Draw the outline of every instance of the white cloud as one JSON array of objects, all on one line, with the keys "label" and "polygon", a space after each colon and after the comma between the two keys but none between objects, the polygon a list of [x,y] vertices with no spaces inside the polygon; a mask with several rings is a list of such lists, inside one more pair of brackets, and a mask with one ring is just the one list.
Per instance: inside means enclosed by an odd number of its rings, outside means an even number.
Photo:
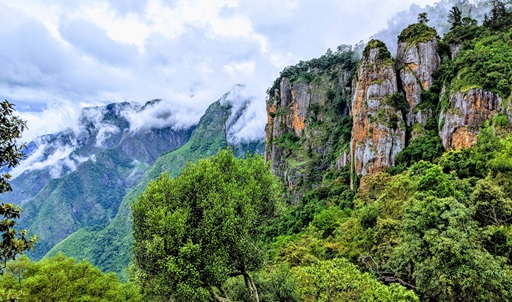
[{"label": "white cloud", "polygon": [[78,119],[80,115],[81,105],[69,102],[61,102],[57,103],[49,103],[47,108],[43,112],[26,111],[20,110],[19,115],[23,120],[27,121],[28,129],[23,134],[22,140],[28,142],[33,140],[37,137],[49,133],[56,133],[67,128],[75,130],[78,130]]},{"label": "white cloud", "polygon": [[[265,92],[284,66],[319,56],[340,44],[352,44],[366,39],[384,27],[396,12],[406,9],[413,2],[423,5],[432,4],[435,0],[407,0],[393,1],[371,0],[354,1],[350,0],[288,0],[284,1],[264,0],[174,0],[107,0],[103,1],[49,0],[42,3],[26,0],[0,0],[0,16],[4,22],[0,30],[0,39],[7,42],[0,49],[0,96],[20,105],[18,109],[27,111],[24,115],[29,122],[30,132],[26,138],[68,127],[79,108],[89,104],[104,104],[116,101],[136,101],[141,103],[153,99],[164,99],[162,110],[175,113],[157,119],[145,121],[141,118],[153,119],[157,110],[131,118],[134,129],[141,129],[150,125],[157,127],[173,122],[185,126],[198,119],[208,106],[237,83],[245,83],[253,99],[244,121],[245,126],[238,132],[261,136],[266,119],[264,106]],[[57,108],[62,108],[63,117],[59,119]]]},{"label": "white cloud", "polygon": [[[23,172],[31,170],[41,170],[46,168],[50,168],[49,173],[52,178],[56,178],[60,177],[63,170],[66,167],[72,170],[76,170],[76,164],[73,160],[69,158],[70,154],[75,150],[75,147],[71,145],[63,145],[53,146],[54,148],[51,154],[47,155],[45,153],[47,146],[46,142],[40,142],[37,148],[29,157],[25,159],[16,167],[9,172],[12,176],[14,178],[22,174]],[[84,160],[81,158],[77,158],[77,161]]]},{"label": "white cloud", "polygon": [[255,71],[255,63],[251,61],[248,61],[244,62],[236,63],[232,63],[225,65],[224,64],[224,68],[230,75],[245,74],[253,74]]},{"label": "white cloud", "polygon": [[116,134],[120,132],[119,128],[113,125],[110,125],[106,124],[101,127],[98,131],[97,135],[96,136],[96,147],[104,147],[104,142],[112,136],[112,134]]},{"label": "white cloud", "polygon": [[170,127],[176,130],[185,129],[195,125],[201,117],[201,113],[195,111],[185,107],[179,107],[167,101],[159,100],[145,105],[143,109],[135,108],[128,108],[120,113],[130,122],[130,131],[134,132],[143,131],[151,129],[160,129]]}]

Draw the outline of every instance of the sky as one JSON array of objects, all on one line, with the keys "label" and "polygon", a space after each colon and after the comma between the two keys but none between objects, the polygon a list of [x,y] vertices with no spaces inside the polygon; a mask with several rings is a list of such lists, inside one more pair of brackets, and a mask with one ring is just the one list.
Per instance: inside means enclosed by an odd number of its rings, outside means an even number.
[{"label": "sky", "polygon": [[105,0],[101,1],[79,0],[0,0],[0,41],[0,98],[13,102],[20,116],[27,121],[29,130],[23,136],[28,141],[39,135],[56,132],[77,123],[80,108],[116,102],[127,101],[143,103],[153,99],[162,99],[167,107],[175,108],[183,126],[196,122],[208,106],[237,84],[245,84],[244,95],[252,98],[244,136],[251,138],[262,137],[266,119],[265,106],[266,90],[284,67],[319,56],[341,44],[355,44],[370,37],[387,26],[389,20],[400,11],[407,10],[412,3],[422,7],[434,4],[434,0],[192,0],[185,1],[155,0]]}]

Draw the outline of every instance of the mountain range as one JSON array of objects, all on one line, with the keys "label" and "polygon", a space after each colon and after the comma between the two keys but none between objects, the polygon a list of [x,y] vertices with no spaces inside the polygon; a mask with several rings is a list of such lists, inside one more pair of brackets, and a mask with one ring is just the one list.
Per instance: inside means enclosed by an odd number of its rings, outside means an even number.
[{"label": "mountain range", "polygon": [[131,122],[131,115],[140,115],[162,105],[163,100],[153,100],[141,106],[133,103],[115,103],[104,106],[84,108],[80,117],[78,130],[68,129],[58,133],[39,137],[27,145],[26,157],[21,165],[10,171],[14,178],[11,183],[13,191],[3,195],[4,201],[21,205],[24,209],[18,225],[39,237],[36,249],[28,254],[34,260],[62,251],[78,259],[86,259],[107,271],[122,272],[129,262],[131,239],[129,205],[132,199],[145,188],[148,182],[165,171],[175,176],[190,161],[216,153],[220,149],[230,146],[240,157],[249,152],[263,153],[264,140],[236,140],[234,130],[237,122],[244,114],[249,101],[242,96],[244,86],[238,85],[209,107],[197,125],[178,128],[172,119],[173,112],[157,111],[155,118],[168,123],[151,121],[152,126],[134,126]]}]

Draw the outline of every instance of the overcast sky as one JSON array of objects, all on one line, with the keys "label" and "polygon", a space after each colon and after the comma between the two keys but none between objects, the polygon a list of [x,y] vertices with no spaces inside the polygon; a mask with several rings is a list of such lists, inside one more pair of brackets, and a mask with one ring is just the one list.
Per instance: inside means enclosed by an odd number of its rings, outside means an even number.
[{"label": "overcast sky", "polygon": [[395,14],[406,9],[413,3],[423,6],[433,4],[434,0],[195,0],[180,1],[160,0],[110,0],[98,1],[76,0],[0,0],[0,41],[0,98],[10,100],[28,121],[30,132],[24,136],[29,139],[36,135],[57,131],[75,120],[81,107],[123,101],[145,102],[159,97],[177,108],[187,108],[190,118],[196,120],[209,104],[215,101],[237,83],[246,84],[247,94],[254,96],[252,112],[261,123],[261,131],[265,122],[265,92],[285,66],[323,55],[328,48],[334,49],[341,44],[354,44],[369,37],[382,29]]}]

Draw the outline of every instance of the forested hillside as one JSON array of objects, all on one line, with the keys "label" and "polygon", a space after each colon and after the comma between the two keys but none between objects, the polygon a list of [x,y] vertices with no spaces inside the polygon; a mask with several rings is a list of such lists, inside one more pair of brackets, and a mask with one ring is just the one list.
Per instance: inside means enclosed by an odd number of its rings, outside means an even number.
[{"label": "forested hillside", "polygon": [[[229,145],[228,116],[240,117],[225,97],[210,106],[186,144],[157,158],[146,171],[141,182],[125,195],[117,213],[105,227],[80,229],[54,247],[42,262],[30,263],[26,257],[10,263],[0,280],[0,297],[35,297],[36,278],[56,266],[62,266],[61,274],[71,274],[75,268],[60,252],[87,260],[107,271],[114,271],[131,281],[123,285],[112,275],[102,275],[84,263],[76,264],[98,278],[97,286],[116,299],[158,301],[512,301],[512,102],[512,6],[506,1],[491,0],[473,4],[468,1],[442,1],[441,5],[452,4],[443,17],[420,13],[416,22],[403,28],[392,46],[373,38],[364,47],[343,45],[321,57],[286,67],[267,91],[267,124],[264,156],[240,156],[246,151],[262,145],[257,142]],[[429,18],[443,19],[447,26],[440,35]],[[86,286],[83,293],[99,299]]]},{"label": "forested hillside", "polygon": [[[512,48],[509,38],[512,18],[510,10],[503,2],[493,1],[491,10],[481,25],[454,6],[447,17],[452,29],[441,38],[428,23],[428,14],[420,14],[418,22],[404,29],[398,38],[397,55],[393,59],[384,43],[377,40],[370,41],[363,52],[362,59],[353,71],[351,107],[351,155],[347,158],[346,150],[335,151],[330,169],[314,182],[303,173],[301,184],[307,188],[316,187],[304,194],[298,205],[287,209],[284,215],[270,230],[275,265],[288,264],[292,272],[329,263],[338,258],[346,259],[384,284],[399,284],[415,292],[421,300],[452,301],[510,301],[511,222],[510,167],[511,116],[509,101],[511,92],[509,52]],[[314,129],[317,111],[339,110],[344,107],[329,105],[334,93],[326,89],[319,103],[328,104],[315,111],[317,101],[311,97],[302,105],[300,94],[294,92],[289,102],[284,89],[291,78],[298,86],[307,82],[308,76],[303,74],[301,80],[289,75],[288,68],[282,74],[280,96],[270,92],[269,121],[280,130],[266,133],[270,148],[298,148],[299,152],[267,153],[279,175],[288,185],[295,170],[296,154],[310,154],[303,161],[303,170],[322,153],[302,147],[312,143],[319,136],[310,136],[307,129]],[[342,284],[318,279],[317,288],[326,287],[325,291],[310,291],[301,296],[307,300],[315,301],[328,294],[329,285],[345,292]],[[309,109],[302,112],[305,131],[295,131],[279,120],[292,120],[296,114],[296,104]],[[338,73],[331,83],[343,83],[344,74]],[[300,275],[295,273],[300,291],[305,287]],[[300,192],[301,188],[288,186],[290,192]],[[345,136],[338,136],[333,141],[346,142]],[[310,91],[321,85],[316,81]],[[337,119],[337,125],[343,125],[343,119]],[[341,84],[337,93],[344,93]]]}]

